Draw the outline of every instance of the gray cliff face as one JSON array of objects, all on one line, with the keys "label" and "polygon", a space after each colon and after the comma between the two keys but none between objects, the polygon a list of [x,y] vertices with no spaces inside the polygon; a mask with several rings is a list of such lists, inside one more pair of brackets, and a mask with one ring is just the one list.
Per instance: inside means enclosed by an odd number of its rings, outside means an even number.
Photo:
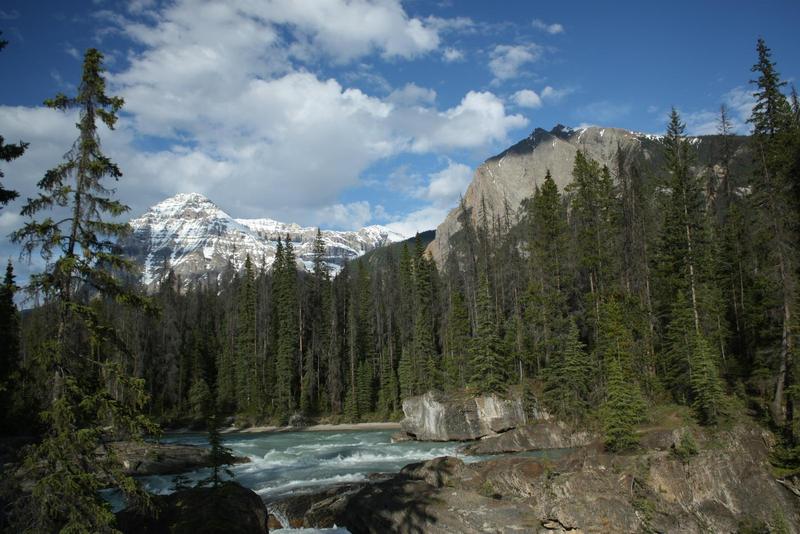
[{"label": "gray cliff face", "polygon": [[409,398],[402,401],[405,418],[402,423],[403,431],[421,441],[442,441],[473,440],[507,431],[525,424],[527,418],[543,419],[548,417],[544,411],[526,415],[520,399],[503,399],[494,395],[477,397],[455,398],[436,392],[429,392],[423,395]]},{"label": "gray cliff face", "polygon": [[[616,128],[588,127],[573,130],[559,125],[550,132],[537,128],[530,136],[479,166],[464,196],[465,206],[472,209],[473,220],[477,217],[483,201],[490,214],[500,215],[504,213],[507,205],[513,214],[524,199],[532,196],[536,186],[541,185],[548,169],[560,191],[572,181],[572,170],[576,153],[581,150],[594,160],[613,168],[618,148],[624,151],[643,149],[644,143],[657,137]],[[458,217],[460,210],[457,206],[437,228],[436,238],[427,248],[440,266],[449,254],[449,240],[460,228]]]}]

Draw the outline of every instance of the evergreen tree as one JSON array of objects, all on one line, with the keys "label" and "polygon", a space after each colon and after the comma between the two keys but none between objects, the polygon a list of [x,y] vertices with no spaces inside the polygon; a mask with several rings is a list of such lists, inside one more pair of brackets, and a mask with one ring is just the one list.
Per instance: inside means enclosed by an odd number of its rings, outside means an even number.
[{"label": "evergreen tree", "polygon": [[630,329],[625,323],[621,306],[617,300],[611,298],[601,308],[601,317],[598,330],[598,339],[595,351],[605,370],[606,398],[601,410],[601,414],[605,435],[606,446],[609,450],[616,451],[629,448],[636,443],[634,425],[643,420],[646,406],[641,393],[640,385],[634,370],[634,360],[641,356],[635,353],[635,345]]},{"label": "evergreen tree", "polygon": [[703,334],[699,334],[694,337],[692,357],[690,361],[691,371],[691,385],[693,396],[692,405],[698,415],[700,422],[704,424],[717,424],[722,409],[723,393],[722,385],[719,375],[716,358],[710,345]]},{"label": "evergreen tree", "polygon": [[453,289],[451,294],[445,339],[446,344],[443,361],[443,376],[445,390],[453,390],[465,387],[472,375],[470,368],[471,362],[469,356],[470,334],[470,324],[468,312],[464,298],[459,290]]},{"label": "evergreen tree", "polygon": [[10,431],[15,424],[16,408],[20,399],[13,398],[20,395],[15,386],[20,380],[20,322],[19,313],[14,301],[14,297],[17,290],[12,264],[9,260],[3,282],[0,288],[0,405],[6,407],[0,415],[0,425],[3,429],[2,433]]},{"label": "evergreen tree", "polygon": [[44,103],[49,107],[64,110],[79,109],[79,137],[61,164],[46,173],[38,185],[41,193],[25,205],[21,214],[32,217],[41,211],[61,207],[68,209],[68,216],[30,221],[12,236],[30,256],[37,249],[48,264],[44,272],[31,276],[29,290],[45,295],[58,309],[56,336],[39,357],[51,380],[47,386],[51,394],[43,416],[48,431],[40,443],[32,447],[25,461],[34,482],[31,492],[20,497],[25,515],[19,518],[20,529],[29,532],[110,532],[115,517],[99,493],[100,488],[115,486],[135,500],[144,497],[137,484],[125,474],[113,454],[98,456],[98,446],[118,431],[133,436],[155,429],[140,413],[145,399],[141,380],[129,378],[124,362],[110,357],[119,350],[119,337],[101,318],[89,299],[89,288],[102,298],[139,307],[146,303],[115,275],[131,269],[132,265],[116,253],[115,243],[129,228],[124,224],[103,220],[103,215],[119,216],[129,208],[113,198],[104,180],[122,177],[119,168],[101,152],[97,128],[97,119],[113,130],[123,99],[106,95],[101,52],[89,48],[84,57],[83,74],[76,98],[60,94]]},{"label": "evergreen tree", "polygon": [[[2,135],[0,135],[0,159],[8,163],[22,156],[29,145],[21,141],[15,144],[6,144]],[[16,191],[4,188],[0,182],[0,209],[9,202],[17,198],[19,195]],[[0,38],[0,50],[2,50],[9,42]],[[0,170],[0,180],[4,177],[2,170]],[[0,32],[1,37],[3,32]]]},{"label": "evergreen tree", "polygon": [[587,411],[593,368],[584,345],[580,340],[577,327],[574,320],[569,322],[568,330],[561,336],[558,350],[543,374],[544,388],[544,400],[554,413],[561,418],[579,420]]},{"label": "evergreen tree", "polygon": [[601,410],[601,415],[604,433],[604,442],[607,449],[614,452],[621,451],[634,447],[637,443],[634,428],[636,419],[631,412],[631,402],[635,400],[632,394],[632,387],[626,378],[619,361],[612,357],[606,365],[607,383],[607,398]]},{"label": "evergreen tree", "polygon": [[417,234],[414,273],[416,299],[415,304],[414,331],[414,359],[417,365],[415,370],[418,374],[417,383],[426,391],[441,388],[441,381],[438,352],[436,348],[432,307],[433,309],[433,289],[432,272],[435,268],[425,256],[421,244],[419,234]]},{"label": "evergreen tree", "polygon": [[256,338],[256,284],[254,268],[250,256],[247,254],[244,265],[244,272],[239,291],[238,308],[236,361],[235,365],[237,388],[236,395],[238,408],[241,412],[255,414],[261,410],[263,406],[262,392],[263,387],[259,379],[261,375],[257,366],[258,360]]},{"label": "evergreen tree", "polygon": [[[797,197],[793,194],[797,179],[791,172],[797,152],[793,149],[797,138],[790,104],[782,92],[785,82],[781,81],[768,48],[762,38],[757,43],[758,62],[750,69],[757,74],[755,95],[756,101],[749,122],[753,126],[752,137],[756,170],[752,184],[752,201],[756,211],[756,242],[760,244],[758,253],[769,260],[764,266],[763,274],[776,304],[770,312],[782,317],[779,337],[769,349],[777,353],[775,387],[771,408],[772,417],[776,423],[783,424],[787,421],[784,403],[786,389],[791,386],[793,343],[792,327],[795,314],[797,278]],[[786,427],[791,428],[791,420]]]},{"label": "evergreen tree", "polygon": [[299,328],[297,310],[297,277],[296,262],[291,241],[288,235],[282,245],[279,239],[276,254],[274,272],[274,287],[275,313],[278,320],[277,329],[276,386],[278,413],[283,416],[287,416],[293,412],[296,406],[293,383],[294,377],[294,364],[298,356]]},{"label": "evergreen tree", "polygon": [[477,305],[478,317],[478,326],[476,334],[471,343],[472,371],[471,383],[482,393],[502,392],[505,388],[505,380],[506,360],[503,344],[497,333],[495,322],[495,314],[491,302],[488,279],[486,273],[482,272],[480,276]]}]

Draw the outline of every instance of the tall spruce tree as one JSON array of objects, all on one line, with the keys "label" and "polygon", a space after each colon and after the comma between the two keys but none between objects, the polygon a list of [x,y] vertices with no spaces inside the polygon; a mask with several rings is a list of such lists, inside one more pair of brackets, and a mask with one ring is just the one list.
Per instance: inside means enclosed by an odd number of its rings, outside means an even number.
[{"label": "tall spruce tree", "polygon": [[13,386],[20,380],[20,318],[14,299],[17,289],[12,264],[9,260],[3,282],[0,288],[0,402],[5,408],[0,416],[0,425],[3,429],[2,433],[12,430],[15,425],[16,408],[20,402],[15,402],[14,396],[21,393]]},{"label": "tall spruce tree", "polygon": [[[45,210],[57,209],[58,215],[30,221],[12,236],[29,256],[37,250],[48,264],[43,272],[32,276],[28,290],[42,294],[58,308],[57,330],[46,351],[38,355],[41,367],[48,370],[50,395],[43,416],[47,431],[41,442],[32,447],[25,461],[34,482],[31,492],[20,495],[22,516],[17,518],[21,532],[107,532],[113,529],[114,514],[98,492],[104,487],[117,487],[131,498],[145,498],[139,487],[124,471],[112,453],[99,455],[101,444],[120,435],[139,436],[144,430],[155,430],[140,412],[145,401],[142,381],[129,378],[119,337],[112,327],[104,322],[89,298],[93,295],[130,305],[143,306],[146,302],[123,283],[118,275],[133,268],[130,262],[118,255],[115,242],[129,230],[126,224],[104,220],[104,216],[118,217],[129,209],[114,198],[105,180],[121,178],[120,168],[101,152],[97,126],[98,119],[113,131],[123,99],[106,95],[101,53],[94,48],[85,52],[81,82],[75,98],[60,94],[45,103],[48,107],[61,110],[79,109],[78,138],[62,163],[47,172],[39,184],[40,196],[28,200],[21,213],[30,218]],[[123,360],[112,357],[122,353]]]},{"label": "tall spruce tree", "polygon": [[773,419],[777,424],[792,428],[791,421],[787,421],[786,390],[791,386],[794,339],[792,332],[796,304],[797,272],[797,229],[798,207],[795,192],[797,177],[791,173],[796,153],[797,134],[794,124],[791,107],[782,90],[786,83],[780,79],[769,49],[763,39],[757,41],[758,62],[750,69],[758,76],[752,82],[757,86],[754,95],[756,100],[749,122],[752,126],[752,138],[756,171],[752,183],[752,203],[756,210],[756,242],[761,245],[759,252],[768,260],[764,266],[764,283],[768,286],[776,304],[771,312],[781,317],[779,339],[766,349],[775,352],[775,385],[773,399],[770,406]]},{"label": "tall spruce tree", "polygon": [[479,283],[477,299],[478,327],[471,344],[471,384],[477,388],[479,392],[484,393],[503,392],[506,386],[506,358],[504,344],[498,335],[495,320],[495,312],[492,303],[487,273],[481,272]]},{"label": "tall spruce tree", "polygon": [[273,282],[274,286],[273,291],[277,321],[276,389],[277,406],[279,415],[287,418],[296,408],[296,403],[294,381],[294,365],[299,356],[298,349],[299,335],[298,310],[297,277],[296,261],[290,236],[288,234],[282,244],[279,239],[274,266]]}]

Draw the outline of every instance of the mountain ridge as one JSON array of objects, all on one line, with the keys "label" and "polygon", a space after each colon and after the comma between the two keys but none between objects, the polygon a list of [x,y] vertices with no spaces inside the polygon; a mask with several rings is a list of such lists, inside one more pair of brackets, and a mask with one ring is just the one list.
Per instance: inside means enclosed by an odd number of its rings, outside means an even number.
[{"label": "mountain ridge", "polygon": [[[258,268],[270,268],[273,262],[278,239],[286,239],[287,234],[294,246],[299,268],[310,268],[313,244],[317,231],[317,227],[303,227],[295,223],[285,223],[269,218],[248,219],[232,217],[203,195],[198,193],[179,193],[152,206],[140,216],[129,221],[133,233],[122,243],[123,252],[142,267],[142,283],[150,290],[154,289],[171,269],[187,283],[217,276],[230,265],[235,270],[241,269],[248,255]],[[345,262],[386,244],[403,240],[405,236],[379,225],[373,225],[350,231],[321,230],[325,250],[325,262],[333,272],[338,272]]]}]

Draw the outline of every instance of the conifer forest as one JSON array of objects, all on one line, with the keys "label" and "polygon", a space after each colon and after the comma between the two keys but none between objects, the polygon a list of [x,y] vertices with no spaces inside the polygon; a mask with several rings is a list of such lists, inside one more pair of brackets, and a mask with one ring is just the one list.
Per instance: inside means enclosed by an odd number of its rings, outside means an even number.
[{"label": "conifer forest", "polygon": [[[232,455],[221,445],[220,428],[294,425],[297,420],[335,424],[401,421],[404,401],[434,391],[451,398],[495,397],[520,400],[525,411],[544,410],[567,427],[596,434],[603,454],[631,455],[643,449],[643,431],[676,414],[702,432],[721,432],[746,418],[772,434],[768,467],[784,478],[800,474],[800,103],[795,86],[783,78],[767,42],[759,39],[740,75],[756,99],[744,135],[734,133],[729,110],[723,105],[716,120],[716,135],[688,136],[682,114],[673,107],[663,134],[642,139],[642,149],[618,146],[609,166],[578,150],[571,164],[572,182],[561,188],[550,172],[535,178],[534,193],[519,206],[462,201],[457,209],[459,230],[448,238],[447,257],[434,259],[429,250],[434,231],[374,249],[333,271],[326,261],[326,244],[318,230],[310,265],[299,260],[293,237],[279,238],[273,264],[248,256],[240,270],[231,263],[215,277],[184,279],[167,265],[153,289],[141,283],[140,266],[118,245],[130,231],[126,201],[113,188],[126,174],[103,150],[126,104],[107,87],[106,57],[96,48],[85,51],[77,90],[45,101],[47,108],[79,114],[73,142],[37,183],[38,193],[21,204],[20,222],[11,238],[21,255],[9,259],[0,291],[0,427],[7,438],[24,436],[16,457],[18,477],[7,477],[2,493],[2,525],[11,532],[105,532],[114,530],[117,518],[100,490],[116,489],[131,503],[148,503],[149,495],[105,444],[117,440],[135,440],[182,428],[210,434],[214,470],[206,485],[219,486]],[[33,146],[0,138],[3,173],[11,175]],[[43,267],[25,280],[17,274],[31,260]],[[681,441],[677,454],[696,455],[695,443]],[[14,190],[0,189],[3,206],[18,196]]]}]

